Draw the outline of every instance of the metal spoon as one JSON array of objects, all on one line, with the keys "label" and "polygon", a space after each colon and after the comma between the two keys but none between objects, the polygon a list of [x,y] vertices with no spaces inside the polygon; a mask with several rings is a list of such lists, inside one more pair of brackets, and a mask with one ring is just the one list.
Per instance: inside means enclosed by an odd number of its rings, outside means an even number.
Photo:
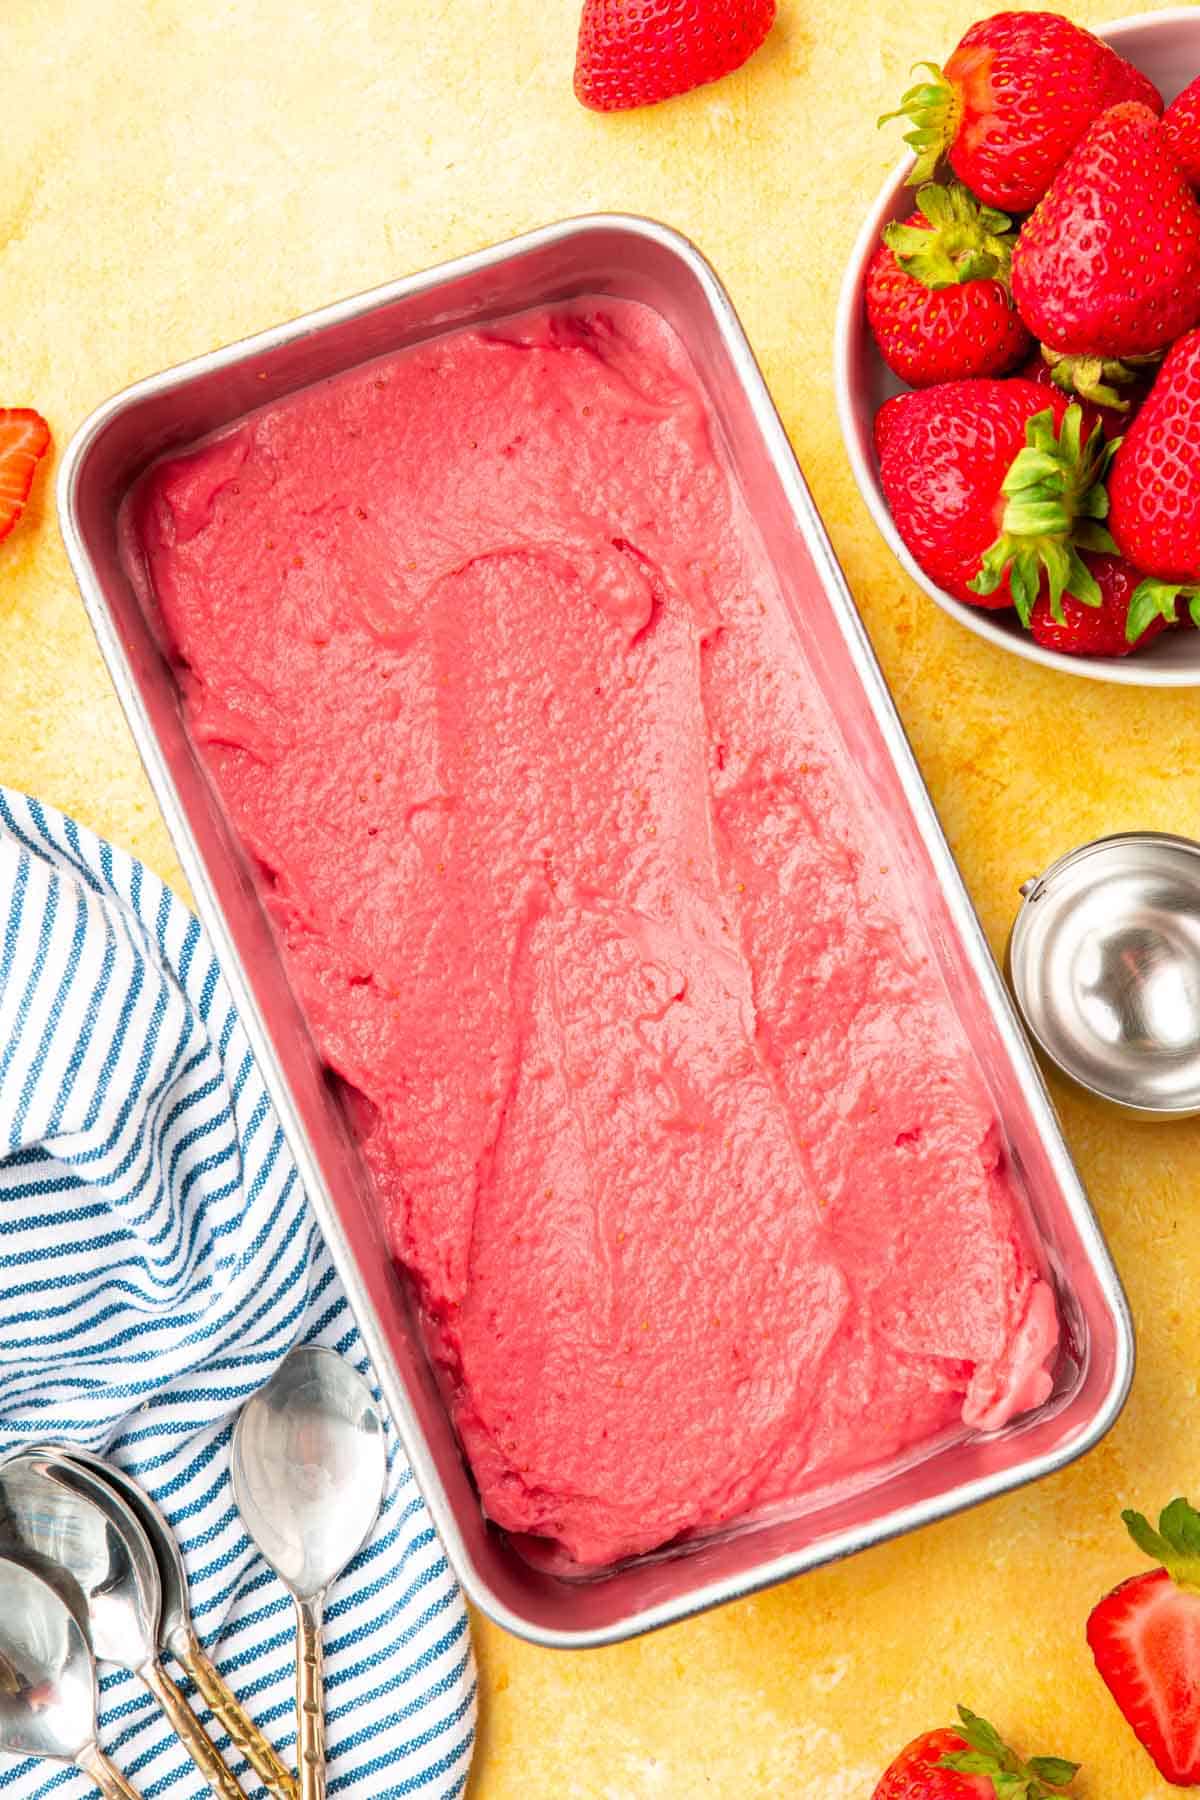
[{"label": "metal spoon", "polygon": [[325,1782],[322,1625],[326,1591],[363,1545],[380,1510],[386,1478],[386,1454],[382,1424],[367,1383],[348,1362],[329,1350],[307,1344],[292,1350],[270,1381],[245,1406],[235,1427],[231,1458],[232,1482],[241,1517],[256,1545],[294,1597],[296,1611],[298,1762],[302,1800],[324,1800]]},{"label": "metal spoon", "polygon": [[92,1649],[96,1659],[132,1671],[155,1697],[183,1746],[221,1800],[245,1800],[244,1792],[158,1659],[161,1585],[151,1545],[133,1513],[113,1491],[88,1470],[52,1453],[26,1453],[0,1466],[0,1531],[24,1548],[59,1564],[76,1579],[86,1604]]},{"label": "metal spoon", "polygon": [[72,1763],[88,1774],[108,1800],[140,1800],[140,1796],[100,1748],[97,1737],[95,1666],[85,1638],[69,1607],[47,1583],[21,1564],[0,1558],[0,1749],[12,1755]]},{"label": "metal spoon", "polygon": [[152,1547],[161,1582],[162,1604],[158,1642],[192,1678],[201,1696],[265,1786],[281,1800],[299,1800],[299,1784],[268,1739],[251,1720],[200,1643],[191,1618],[186,1570],[176,1538],[164,1514],[136,1481],[123,1470],[88,1451],[75,1447],[53,1447],[55,1454],[92,1472],[118,1495],[136,1517]]}]

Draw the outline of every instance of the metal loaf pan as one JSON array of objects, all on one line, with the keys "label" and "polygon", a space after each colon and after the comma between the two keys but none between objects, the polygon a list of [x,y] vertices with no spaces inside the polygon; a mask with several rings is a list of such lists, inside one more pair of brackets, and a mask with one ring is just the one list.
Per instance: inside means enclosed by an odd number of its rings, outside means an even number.
[{"label": "metal loaf pan", "polygon": [[[599,216],[561,223],[333,306],[143,381],[106,403],[79,429],[64,458],[58,483],[61,527],[86,606],[193,891],[225,970],[445,1550],[471,1600],[511,1631],[545,1644],[582,1647],[629,1637],[879,1542],[1059,1468],[1097,1442],[1119,1412],[1132,1375],[1133,1335],[1118,1280],[835,558],[730,301],[701,255],[676,233],[644,219]],[[118,558],[117,518],[124,496],[151,460],[296,389],[430,335],[586,293],[619,295],[657,308],[687,345],[813,671],[833,702],[851,763],[892,819],[944,976],[986,1077],[1061,1310],[1065,1336],[1053,1394],[1043,1406],[991,1436],[969,1435],[846,1491],[580,1583],[537,1571],[486,1521],[422,1351],[403,1277],[392,1266],[362,1167],[323,1076],[241,854],[188,738],[173,676]]]}]

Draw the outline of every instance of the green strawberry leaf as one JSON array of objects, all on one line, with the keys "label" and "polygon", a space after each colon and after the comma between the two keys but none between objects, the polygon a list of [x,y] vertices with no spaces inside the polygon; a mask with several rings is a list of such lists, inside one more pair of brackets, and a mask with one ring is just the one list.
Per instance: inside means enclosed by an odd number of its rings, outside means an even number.
[{"label": "green strawberry leaf", "polygon": [[987,1721],[961,1704],[957,1708],[962,1736],[973,1749],[988,1755],[1003,1766],[1005,1758],[1011,1758],[1011,1753],[994,1727]]},{"label": "green strawberry leaf", "polygon": [[985,553],[970,589],[984,597],[997,591],[1006,577],[1021,624],[1029,628],[1034,606],[1045,581],[1053,618],[1064,623],[1062,598],[1067,592],[1086,606],[1099,607],[1102,597],[1097,582],[1079,555],[1080,550],[1115,552],[1113,540],[1102,523],[1109,509],[1104,481],[1116,447],[1105,443],[1099,424],[1084,440],[1082,407],[1071,405],[1056,428],[1053,408],[1036,415],[1026,425],[1026,444],[1014,460],[1001,487],[1005,503],[1000,536]]},{"label": "green strawberry leaf", "polygon": [[1007,286],[1015,237],[1009,216],[981,205],[960,181],[946,186],[927,181],[916,194],[916,208],[927,221],[928,229],[894,220],[883,229],[883,240],[904,272],[934,290],[978,279],[995,279]]},{"label": "green strawberry leaf", "polygon": [[961,1704],[958,1708],[959,1730],[969,1748],[942,1756],[938,1766],[964,1774],[985,1776],[990,1780],[997,1800],[1052,1800],[1052,1792],[1068,1785],[1078,1770],[1078,1764],[1057,1757],[1036,1757],[1024,1762],[1009,1748],[991,1724]]},{"label": "green strawberry leaf", "polygon": [[1071,1782],[1081,1765],[1065,1759],[1052,1757],[1035,1757],[1029,1759],[1026,1765],[1029,1772],[1044,1783],[1052,1787],[1065,1787]]},{"label": "green strawberry leaf", "polygon": [[1080,522],[1074,533],[1074,542],[1077,548],[1099,553],[1114,555],[1119,554],[1117,546],[1109,530],[1104,525],[1084,519]]},{"label": "green strawberry leaf", "polygon": [[1003,1772],[997,1769],[996,1758],[981,1751],[949,1752],[941,1758],[938,1766],[955,1770],[956,1772],[994,1776]]},{"label": "green strawberry leaf", "polygon": [[999,1772],[991,1774],[991,1782],[997,1800],[1030,1800],[1030,1784],[1022,1773]]},{"label": "green strawberry leaf", "polygon": [[[1136,1545],[1155,1561],[1163,1564],[1171,1552],[1165,1541],[1151,1525],[1144,1515],[1129,1509],[1122,1511],[1121,1517]],[[1139,635],[1146,625],[1142,625],[1129,633],[1131,641]],[[1158,613],[1156,606],[1147,616],[1146,623]],[[1133,603],[1131,603],[1130,616],[1131,626],[1133,618]]]},{"label": "green strawberry leaf", "polygon": [[[1184,1497],[1177,1497],[1160,1513],[1157,1532],[1142,1514],[1128,1509],[1122,1513],[1122,1519],[1138,1547],[1154,1560],[1162,1564],[1178,1586],[1200,1591],[1200,1515]],[[1130,621],[1144,589],[1158,590],[1143,602],[1152,608],[1138,630],[1133,632],[1127,624],[1127,635],[1132,642],[1167,601],[1162,597],[1171,593],[1169,617],[1175,618],[1175,597],[1180,592],[1167,584],[1144,582],[1134,594],[1130,607]]]},{"label": "green strawberry leaf", "polygon": [[[1200,590],[1180,583],[1170,583],[1147,578],[1140,583],[1131,597],[1126,622],[1126,641],[1135,643],[1155,618],[1161,616],[1171,623],[1176,621],[1178,600],[1187,598],[1194,623],[1196,619],[1195,609]],[[1122,1514],[1134,1540],[1149,1554],[1169,1567],[1168,1554],[1173,1546],[1152,1529],[1139,1513]],[[1172,1509],[1168,1508],[1160,1519],[1160,1532],[1163,1520]],[[1137,1536],[1140,1528],[1149,1536],[1144,1538]],[[1156,1548],[1149,1548],[1150,1539],[1155,1540]],[[1186,1501],[1171,1503],[1186,1506]],[[1195,1554],[1200,1558],[1200,1544]],[[1141,1522],[1136,1527],[1130,1520]]]},{"label": "green strawberry leaf", "polygon": [[905,183],[916,188],[933,176],[942,157],[955,137],[961,105],[956,94],[938,66],[930,62],[914,64],[914,70],[921,69],[928,71],[932,79],[915,84],[902,96],[899,108],[880,116],[876,123],[879,127],[893,119],[904,118],[911,122],[913,129],[905,133],[905,141],[913,151],[916,161]]},{"label": "green strawberry leaf", "polygon": [[1050,369],[1052,381],[1063,391],[1109,409],[1123,412],[1129,410],[1130,400],[1119,391],[1136,382],[1146,367],[1160,360],[1160,355],[1131,357],[1120,360],[1084,355],[1066,355],[1043,344],[1042,355]]}]

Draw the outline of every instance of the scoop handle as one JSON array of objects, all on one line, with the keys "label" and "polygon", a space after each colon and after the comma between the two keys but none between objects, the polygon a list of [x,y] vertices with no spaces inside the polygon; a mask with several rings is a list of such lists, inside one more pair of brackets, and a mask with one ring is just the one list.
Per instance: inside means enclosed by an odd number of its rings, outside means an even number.
[{"label": "scoop handle", "polygon": [[264,1734],[250,1718],[209,1657],[193,1631],[188,1630],[186,1643],[174,1650],[180,1664],[191,1677],[203,1701],[218,1720],[266,1788],[280,1800],[300,1800],[299,1783]]},{"label": "scoop handle", "polygon": [[87,1745],[76,1759],[78,1767],[90,1777],[107,1800],[143,1800],[139,1793],[105,1754],[97,1742]]},{"label": "scoop handle", "polygon": [[138,1674],[158,1702],[180,1742],[220,1800],[245,1800],[244,1792],[199,1721],[190,1709],[182,1693],[156,1658],[138,1670]]},{"label": "scoop handle", "polygon": [[296,1700],[297,1718],[297,1750],[301,1800],[326,1800],[326,1769],[323,1648],[322,1637],[324,1595],[307,1599],[296,1598],[297,1672]]}]

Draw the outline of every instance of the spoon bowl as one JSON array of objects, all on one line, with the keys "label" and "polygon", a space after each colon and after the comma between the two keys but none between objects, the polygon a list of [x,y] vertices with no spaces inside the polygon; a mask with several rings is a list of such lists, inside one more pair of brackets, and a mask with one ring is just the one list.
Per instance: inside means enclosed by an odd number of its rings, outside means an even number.
[{"label": "spoon bowl", "polygon": [[271,1743],[250,1718],[197,1638],[191,1615],[188,1580],[181,1550],[168,1520],[147,1492],[124,1470],[89,1451],[75,1447],[46,1446],[49,1452],[90,1472],[116,1494],[134,1515],[150,1543],[160,1580],[161,1604],[159,1643],[192,1678],[201,1697],[268,1790],[280,1800],[298,1800],[298,1783]]},{"label": "spoon bowl", "polygon": [[182,1744],[221,1800],[246,1800],[241,1788],[158,1658],[163,1591],[153,1548],[131,1507],[97,1474],[55,1451],[26,1451],[0,1465],[0,1528],[24,1548],[58,1563],[74,1577],[86,1605],[88,1630],[95,1658],[133,1672],[156,1700]]},{"label": "spoon bowl", "polygon": [[91,1479],[53,1455],[24,1453],[0,1467],[0,1533],[7,1544],[58,1565],[72,1577],[82,1596],[93,1653],[99,1660],[137,1670],[154,1652],[161,1603],[158,1579],[150,1547],[139,1528],[122,1529],[124,1521],[106,1511],[85,1485],[75,1486],[73,1475],[83,1484]]},{"label": "spoon bowl", "polygon": [[139,1800],[139,1796],[99,1748],[96,1731],[96,1688],[94,1663],[86,1638],[70,1608],[50,1586],[23,1564],[0,1558],[0,1749],[9,1754],[75,1764],[88,1773],[110,1800]]},{"label": "spoon bowl", "polygon": [[243,1520],[261,1553],[293,1594],[312,1597],[328,1587],[361,1547],[380,1509],[386,1468],[382,1426],[370,1389],[350,1364],[330,1350],[305,1345],[288,1356],[273,1379],[244,1407],[235,1432],[232,1471],[235,1494]]}]

